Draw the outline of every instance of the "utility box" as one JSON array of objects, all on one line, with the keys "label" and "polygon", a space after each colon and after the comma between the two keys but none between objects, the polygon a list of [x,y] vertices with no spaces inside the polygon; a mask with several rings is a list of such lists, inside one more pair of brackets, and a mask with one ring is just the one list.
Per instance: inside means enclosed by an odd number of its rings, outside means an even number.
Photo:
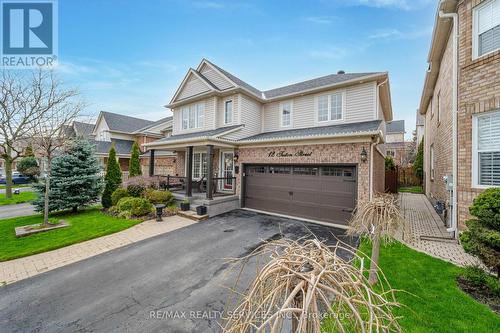
[{"label": "utility box", "polygon": [[452,191],[453,189],[453,175],[451,174],[447,174],[447,175],[443,177],[443,179],[446,185],[446,190],[448,191]]}]

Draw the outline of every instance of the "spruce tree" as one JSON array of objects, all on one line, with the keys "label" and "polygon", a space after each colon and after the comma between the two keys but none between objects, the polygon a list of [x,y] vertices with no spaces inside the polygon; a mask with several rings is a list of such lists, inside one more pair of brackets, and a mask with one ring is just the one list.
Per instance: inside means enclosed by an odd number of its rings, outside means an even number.
[{"label": "spruce tree", "polygon": [[[55,211],[69,209],[71,208],[75,213],[79,207],[88,205],[97,201],[102,190],[103,181],[100,173],[101,169],[98,160],[95,156],[93,146],[87,141],[83,139],[77,139],[71,142],[68,151],[62,155],[55,157],[52,161],[49,198],[49,211]],[[44,200],[45,184],[38,184],[35,189],[40,193],[34,204],[37,211],[44,211]]]},{"label": "spruce tree", "polygon": [[122,179],[122,174],[121,169],[116,157],[116,151],[113,143],[108,154],[108,161],[106,170],[105,181],[105,187],[103,192],[101,201],[104,208],[108,208],[112,206],[112,201],[111,196],[114,191],[121,185]]},{"label": "spruce tree", "polygon": [[142,172],[140,162],[140,153],[139,146],[136,141],[135,143],[134,141],[131,152],[131,157],[129,163],[129,177],[133,177],[142,175]]}]

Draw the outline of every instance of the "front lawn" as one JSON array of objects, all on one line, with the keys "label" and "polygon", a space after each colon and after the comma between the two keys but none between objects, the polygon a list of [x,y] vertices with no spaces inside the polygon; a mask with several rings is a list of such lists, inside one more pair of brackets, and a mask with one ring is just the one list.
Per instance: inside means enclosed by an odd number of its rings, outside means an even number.
[{"label": "front lawn", "polygon": [[[479,303],[457,287],[456,278],[464,270],[452,264],[429,256],[411,249],[400,243],[394,243],[381,248],[380,259],[380,265],[392,288],[407,291],[396,293],[397,301],[404,305],[395,311],[396,316],[402,317],[399,322],[405,332],[447,332],[451,333],[462,332],[495,332],[500,326],[500,316],[491,311],[487,306]],[[372,246],[366,241],[360,245],[360,251],[369,255]]]},{"label": "front lawn", "polygon": [[35,199],[36,197],[36,193],[34,192],[22,192],[19,194],[14,194],[13,193],[12,198],[8,199],[6,198],[4,193],[0,194],[0,206],[3,205],[10,205],[22,203],[29,202]]},{"label": "front lawn", "polygon": [[423,193],[423,189],[422,186],[403,186],[405,187],[400,187],[398,188],[398,192],[415,193]]},{"label": "front lawn", "polygon": [[70,226],[68,227],[35,234],[26,237],[16,238],[14,230],[15,227],[41,223],[43,218],[39,215],[36,215],[0,220],[0,261],[4,261],[56,249],[76,243],[114,233],[128,228],[141,222],[138,220],[127,220],[105,215],[98,208],[93,208],[75,214],[69,213],[59,214],[55,215],[51,218],[51,222],[57,222],[60,218],[69,222]]}]

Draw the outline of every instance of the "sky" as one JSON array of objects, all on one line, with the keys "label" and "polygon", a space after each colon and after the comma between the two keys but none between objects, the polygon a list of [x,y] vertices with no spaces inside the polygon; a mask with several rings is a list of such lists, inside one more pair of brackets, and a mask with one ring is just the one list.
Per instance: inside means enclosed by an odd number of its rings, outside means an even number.
[{"label": "sky", "polygon": [[347,72],[389,71],[394,119],[405,119],[407,136],[410,140],[422,89],[435,14],[437,0],[379,0],[239,1],[205,0],[191,1],[169,0],[59,0],[59,63],[57,70],[65,83],[78,88],[87,104],[85,115],[95,116],[102,110],[155,120],[171,115],[166,107],[189,68],[196,68],[202,58],[206,58],[259,89],[265,90],[345,70]]}]

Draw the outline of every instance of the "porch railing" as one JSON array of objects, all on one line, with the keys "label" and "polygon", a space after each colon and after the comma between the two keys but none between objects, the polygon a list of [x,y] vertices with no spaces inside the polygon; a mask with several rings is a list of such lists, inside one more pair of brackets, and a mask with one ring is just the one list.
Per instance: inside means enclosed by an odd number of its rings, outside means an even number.
[{"label": "porch railing", "polygon": [[[224,194],[236,194],[236,177],[213,177],[213,193]],[[167,175],[162,177],[160,187],[166,190],[177,192],[184,191],[186,190],[186,183],[187,179],[186,177],[174,176]],[[207,177],[203,177],[197,180],[192,180],[192,191],[195,193],[206,193],[207,189]]]}]

